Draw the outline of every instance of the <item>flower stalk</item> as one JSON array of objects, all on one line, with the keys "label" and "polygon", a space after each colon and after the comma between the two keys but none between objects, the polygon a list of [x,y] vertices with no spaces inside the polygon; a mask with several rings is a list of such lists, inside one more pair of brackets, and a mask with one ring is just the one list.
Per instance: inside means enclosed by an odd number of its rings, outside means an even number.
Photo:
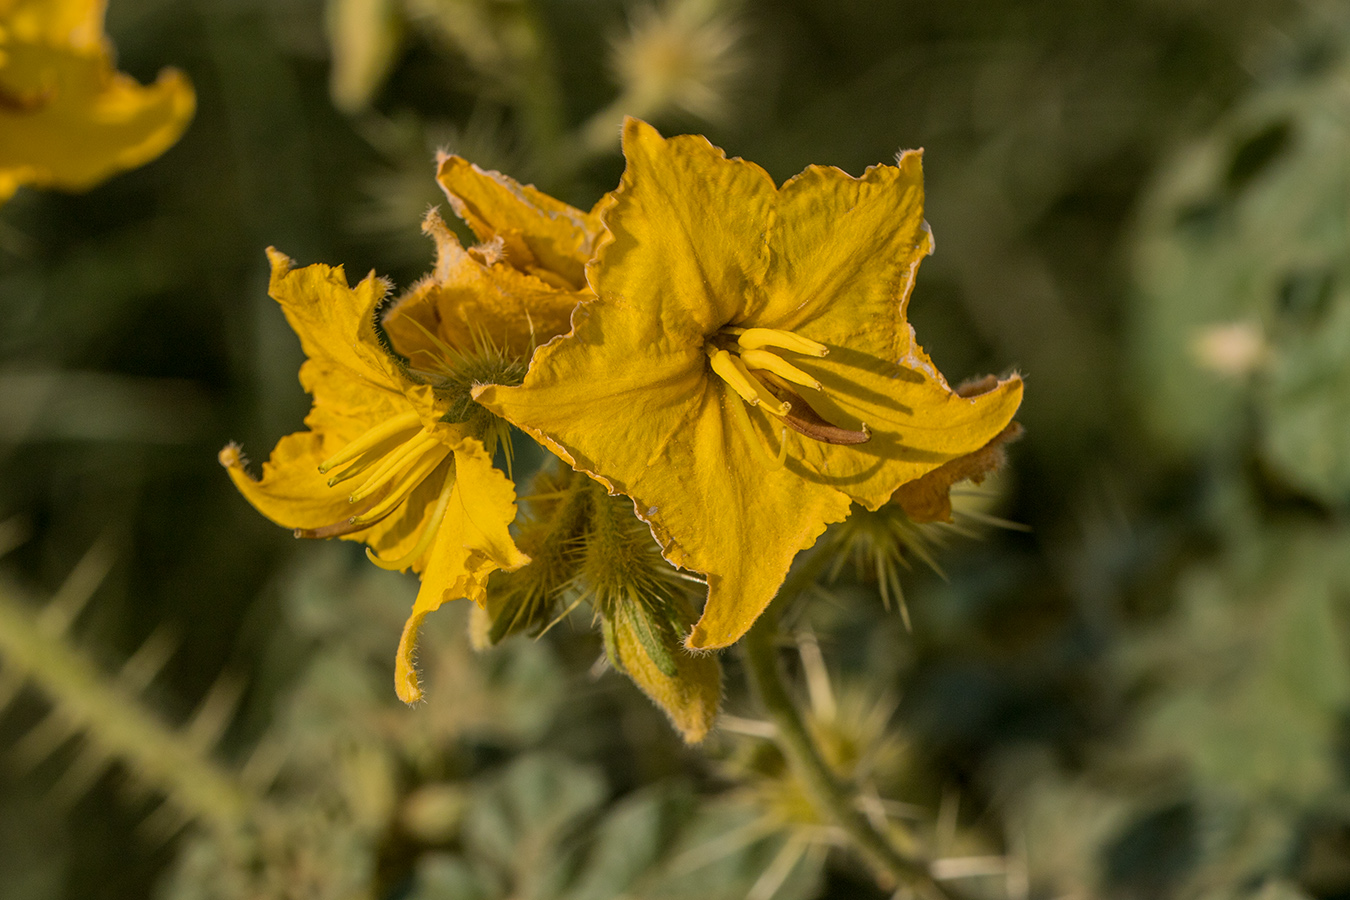
[{"label": "flower stalk", "polygon": [[751,687],[775,729],[775,742],[802,783],[810,800],[822,817],[845,833],[853,846],[883,882],[908,885],[922,897],[961,900],[962,894],[936,880],[927,864],[902,854],[884,834],[877,830],[857,807],[851,792],[828,766],[811,736],[785,682],[776,651],[778,628],[777,607],[771,605],[746,634],[741,646]]}]

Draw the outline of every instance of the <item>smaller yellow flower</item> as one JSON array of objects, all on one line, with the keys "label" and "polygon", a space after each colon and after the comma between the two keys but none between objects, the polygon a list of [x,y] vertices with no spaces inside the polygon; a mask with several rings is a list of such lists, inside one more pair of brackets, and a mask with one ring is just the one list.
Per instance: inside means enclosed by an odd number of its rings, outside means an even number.
[{"label": "smaller yellow flower", "polygon": [[103,33],[105,0],[0,0],[0,203],[8,199],[21,184],[84,191],[117,172],[142,165],[160,155],[179,138],[193,114],[196,96],[183,73],[173,69],[163,70],[155,84],[145,87],[113,69],[112,50]]},{"label": "smaller yellow flower", "polygon": [[433,212],[423,227],[438,243],[437,269],[384,312],[387,284],[372,274],[353,289],[340,268],[316,265],[293,271],[290,259],[272,249],[271,296],[280,303],[307,356],[299,380],[315,400],[303,431],[281,439],[257,480],[248,473],[238,446],[227,446],[219,456],[239,490],[260,512],[303,537],[360,540],[369,545],[368,556],[381,568],[420,571],[422,585],[400,642],[395,675],[397,694],[408,703],[422,696],[412,658],[421,621],[443,603],[464,596],[484,604],[486,580],[493,570],[514,570],[528,562],[507,531],[516,514],[514,484],[492,464],[506,427],[470,399],[476,383],[518,383],[535,344],[566,330],[571,310],[588,293],[574,286],[599,232],[598,219],[503,177],[450,157],[442,160],[440,180],[455,207],[485,242],[466,250]]}]

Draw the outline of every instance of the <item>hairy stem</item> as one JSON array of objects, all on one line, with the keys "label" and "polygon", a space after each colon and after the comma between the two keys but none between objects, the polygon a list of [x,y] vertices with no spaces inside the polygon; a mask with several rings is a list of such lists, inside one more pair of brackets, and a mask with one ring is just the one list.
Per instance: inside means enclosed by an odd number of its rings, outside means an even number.
[{"label": "hairy stem", "polygon": [[844,832],[869,865],[888,882],[907,884],[923,897],[959,900],[961,894],[935,880],[926,863],[905,856],[893,846],[889,839],[875,828],[855,805],[853,794],[836,776],[822,757],[788,690],[777,656],[778,617],[772,604],[760,617],[741,643],[752,688],[775,727],[775,740],[793,770],[803,783],[814,806],[825,818]]}]

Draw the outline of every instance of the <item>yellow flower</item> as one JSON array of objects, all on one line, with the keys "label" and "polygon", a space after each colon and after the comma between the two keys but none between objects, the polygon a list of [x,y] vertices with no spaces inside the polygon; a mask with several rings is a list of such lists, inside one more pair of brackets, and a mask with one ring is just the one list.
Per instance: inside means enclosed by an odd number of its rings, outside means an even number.
[{"label": "yellow flower", "polygon": [[523,271],[511,263],[511,243],[523,226],[533,237],[549,233],[548,247],[570,246],[559,220],[572,216],[576,252],[588,254],[599,231],[598,220],[504,178],[451,158],[442,162],[440,182],[486,244],[466,250],[433,212],[423,227],[438,241],[437,269],[382,314],[387,285],[372,274],[352,289],[341,269],[318,264],[294,271],[288,258],[273,249],[270,293],[281,305],[308,358],[299,379],[314,401],[303,431],[281,439],[256,481],[247,471],[240,449],[232,444],[219,455],[239,490],[260,512],[304,538],[339,537],[368,543],[367,555],[382,568],[420,571],[423,582],[400,643],[395,672],[396,691],[408,703],[422,696],[411,660],[422,620],[444,602],[466,596],[482,605],[487,577],[496,569],[513,570],[529,562],[507,532],[516,512],[514,484],[491,461],[505,427],[471,401],[470,387],[481,381],[519,382],[532,346],[566,329],[571,308],[588,293],[556,286],[580,271],[581,262],[566,255],[531,257],[533,267]]},{"label": "yellow flower", "polygon": [[145,88],[113,68],[111,47],[103,34],[105,0],[0,0],[0,203],[8,199],[21,184],[85,190],[117,172],[139,166],[160,155],[180,137],[195,109],[195,95],[184,74],[166,68],[154,84]]},{"label": "yellow flower", "polygon": [[726,156],[699,136],[664,139],[644,122],[628,119],[623,133],[627,168],[604,219],[611,234],[587,272],[598,300],[576,310],[572,332],[539,350],[521,387],[477,387],[476,400],[538,438],[566,461],[632,499],[672,563],[707,575],[708,601],[686,644],[698,650],[728,646],[744,633],[776,593],[796,552],[812,545],[828,523],[845,519],[852,499],[875,510],[901,486],[985,446],[1007,427],[1021,400],[1021,378],[994,381],[976,397],[953,392],[915,340],[904,313],[919,261],[932,247],[923,212],[920,153],[904,152],[897,166],[875,166],[858,179],[832,168],[811,167],[779,188],[761,168]]}]

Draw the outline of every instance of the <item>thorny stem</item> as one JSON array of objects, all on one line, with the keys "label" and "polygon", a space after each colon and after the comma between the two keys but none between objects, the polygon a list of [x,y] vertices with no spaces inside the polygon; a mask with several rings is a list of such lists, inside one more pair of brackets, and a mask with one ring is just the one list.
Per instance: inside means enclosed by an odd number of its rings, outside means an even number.
[{"label": "thorny stem", "polygon": [[43,627],[36,616],[14,596],[9,583],[0,582],[0,658],[17,677],[29,679],[54,702],[53,715],[65,718],[71,732],[84,731],[108,757],[123,760],[144,779],[167,793],[190,817],[215,826],[233,826],[242,820],[251,808],[251,797],[237,779],[213,763],[188,735],[174,731],[144,709],[133,696],[113,685],[59,634]]},{"label": "thorny stem", "polygon": [[[823,758],[788,690],[777,656],[778,616],[774,603],[759,618],[741,643],[749,679],[761,705],[774,725],[776,742],[804,786],[813,805],[847,835],[857,850],[871,867],[889,881],[906,884],[924,897],[945,900],[961,900],[962,895],[953,888],[937,881],[926,864],[902,854],[865,816],[854,804],[852,793],[835,775]],[[779,596],[791,595],[791,583],[814,579],[814,559],[808,559],[784,586]]]}]

